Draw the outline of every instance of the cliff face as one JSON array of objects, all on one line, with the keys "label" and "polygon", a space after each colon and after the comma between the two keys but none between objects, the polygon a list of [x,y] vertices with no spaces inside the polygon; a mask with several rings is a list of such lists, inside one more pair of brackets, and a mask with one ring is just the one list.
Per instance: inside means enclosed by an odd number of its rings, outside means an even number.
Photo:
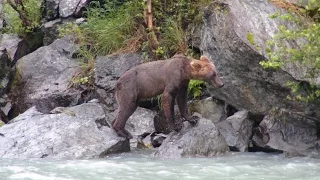
[{"label": "cliff face", "polygon": [[[254,131],[255,140],[252,142],[261,146],[291,152],[290,147],[296,145],[310,144],[308,138],[304,139],[299,132],[310,131],[308,137],[313,137],[312,147],[314,148],[317,138],[315,125],[319,118],[318,108],[301,102],[296,102],[286,99],[290,93],[290,89],[284,84],[289,81],[297,82],[301,80],[305,80],[303,76],[305,73],[304,68],[298,65],[290,64],[279,70],[267,70],[262,68],[259,62],[266,59],[266,41],[274,36],[280,24],[292,26],[286,22],[269,18],[269,15],[284,11],[265,0],[254,1],[250,0],[227,0],[225,1],[216,1],[209,6],[205,11],[204,20],[204,25],[202,35],[201,48],[204,54],[209,55],[216,65],[218,70],[223,78],[225,85],[222,89],[213,89],[210,91],[212,96],[223,100],[237,109],[245,109],[259,117],[268,116],[263,119],[263,123],[259,124],[262,119],[254,119],[259,125]],[[278,134],[276,138],[271,126],[265,124],[275,124],[275,121],[283,125],[277,125]],[[293,126],[296,127],[297,133],[291,132]],[[256,143],[261,140],[264,143]],[[299,128],[305,129],[300,131]],[[299,143],[295,142],[299,139]]]},{"label": "cliff face", "polygon": [[[266,52],[266,41],[272,38],[277,31],[277,28],[282,22],[269,18],[269,14],[282,11],[265,0],[259,1],[244,0],[242,1],[236,0],[234,1],[216,1],[206,9],[204,17],[204,26],[202,36],[201,48],[204,54],[208,54],[215,63],[221,75],[226,83],[224,88],[211,91],[212,95],[226,101],[238,109],[246,109],[256,114],[266,115],[271,108],[276,107],[289,109],[291,111],[307,113],[306,115],[312,115],[306,104],[298,103],[286,99],[290,92],[285,84],[289,81],[297,82],[302,79],[303,74],[302,69],[293,66],[278,70],[267,70],[262,68],[259,64],[260,61],[267,59]],[[304,111],[308,108],[308,112]],[[316,113],[315,109],[312,113]]]}]

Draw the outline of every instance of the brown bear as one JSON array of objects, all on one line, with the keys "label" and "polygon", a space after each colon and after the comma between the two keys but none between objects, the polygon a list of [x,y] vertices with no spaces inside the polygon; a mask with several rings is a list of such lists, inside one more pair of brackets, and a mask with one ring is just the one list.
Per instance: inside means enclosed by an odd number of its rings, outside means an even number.
[{"label": "brown bear", "polygon": [[187,92],[189,80],[193,79],[198,80],[202,80],[219,88],[224,85],[218,74],[214,65],[206,56],[201,56],[200,60],[192,59],[181,55],[177,55],[170,59],[151,62],[138,65],[127,71],[118,79],[115,91],[116,99],[119,106],[117,115],[115,119],[112,123],[112,127],[119,136],[131,139],[132,135],[125,129],[125,124],[128,119],[134,112],[136,110],[138,101],[140,100],[150,98],[162,94],[162,106],[166,120],[170,127],[173,127],[174,115],[174,102],[177,101],[177,102],[181,117],[187,120]]}]

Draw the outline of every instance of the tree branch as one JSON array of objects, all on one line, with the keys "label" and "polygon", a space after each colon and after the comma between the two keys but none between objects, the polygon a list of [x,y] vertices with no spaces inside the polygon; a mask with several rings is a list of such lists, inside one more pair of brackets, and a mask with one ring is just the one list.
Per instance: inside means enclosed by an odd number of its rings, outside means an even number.
[{"label": "tree branch", "polygon": [[23,0],[15,0],[14,2],[11,0],[7,0],[8,4],[19,14],[19,18],[20,18],[22,22],[22,26],[24,27],[28,27],[32,26],[32,22],[27,18],[27,13],[24,8],[22,1]]}]

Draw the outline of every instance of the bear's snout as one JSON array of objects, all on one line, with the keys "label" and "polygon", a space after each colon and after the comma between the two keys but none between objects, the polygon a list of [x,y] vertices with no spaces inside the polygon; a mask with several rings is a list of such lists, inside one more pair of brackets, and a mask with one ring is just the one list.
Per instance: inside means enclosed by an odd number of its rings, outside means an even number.
[{"label": "bear's snout", "polygon": [[221,77],[217,76],[213,79],[213,83],[212,83],[215,87],[220,88],[222,88],[224,85],[223,80],[222,82]]}]

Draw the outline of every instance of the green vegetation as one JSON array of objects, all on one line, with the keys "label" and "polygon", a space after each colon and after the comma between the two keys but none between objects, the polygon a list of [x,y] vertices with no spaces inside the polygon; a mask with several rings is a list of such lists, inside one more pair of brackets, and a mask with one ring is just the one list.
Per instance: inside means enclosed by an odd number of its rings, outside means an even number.
[{"label": "green vegetation", "polygon": [[[98,1],[93,1],[87,9],[85,13],[87,22],[82,25],[68,25],[60,29],[61,35],[65,35],[71,33],[76,35],[78,43],[90,47],[89,51],[94,55],[103,55],[122,52],[134,52],[139,50],[145,53],[147,59],[151,53],[155,53],[157,57],[152,57],[152,60],[161,59],[170,57],[176,53],[182,53],[187,54],[189,45],[186,40],[187,35],[186,31],[191,25],[195,26],[201,23],[201,7],[206,5],[211,1],[207,0],[194,1],[190,0],[172,0],[164,2],[158,0],[152,1],[153,15],[153,20],[155,25],[156,37],[149,37],[150,31],[146,26],[143,13],[145,4],[141,1],[137,0],[133,0],[120,5],[115,1],[107,1],[102,6]],[[157,46],[150,44],[150,38],[155,38],[160,42]]]},{"label": "green vegetation", "polygon": [[248,32],[247,35],[247,39],[251,45],[255,45],[255,43],[253,35],[251,32]]},{"label": "green vegetation", "polygon": [[204,82],[199,80],[190,80],[188,88],[188,94],[193,96],[193,98],[195,98],[200,97],[200,96],[202,92],[202,87],[204,86]]},{"label": "green vegetation", "polygon": [[307,68],[306,76],[304,78],[308,78],[310,83],[302,82],[298,83],[288,82],[287,84],[295,95],[289,98],[308,102],[313,101],[319,101],[320,93],[320,85],[315,83],[316,78],[320,76],[320,2],[317,0],[310,0],[306,6],[297,10],[297,6],[293,11],[292,5],[288,6],[288,11],[292,13],[282,15],[278,14],[274,14],[269,17],[274,18],[278,18],[283,21],[289,22],[290,27],[280,26],[278,34],[274,36],[271,40],[267,42],[269,47],[267,51],[269,58],[267,61],[261,61],[260,64],[265,68],[279,68],[284,66],[288,63],[296,63]]},{"label": "green vegetation", "polygon": [[2,33],[13,33],[21,35],[19,36],[24,36],[28,33],[32,32],[37,28],[40,26],[40,21],[42,17],[41,12],[41,4],[42,0],[28,0],[18,1],[8,0],[4,0],[3,5],[3,15],[4,19],[7,23],[6,27],[2,29]]}]

